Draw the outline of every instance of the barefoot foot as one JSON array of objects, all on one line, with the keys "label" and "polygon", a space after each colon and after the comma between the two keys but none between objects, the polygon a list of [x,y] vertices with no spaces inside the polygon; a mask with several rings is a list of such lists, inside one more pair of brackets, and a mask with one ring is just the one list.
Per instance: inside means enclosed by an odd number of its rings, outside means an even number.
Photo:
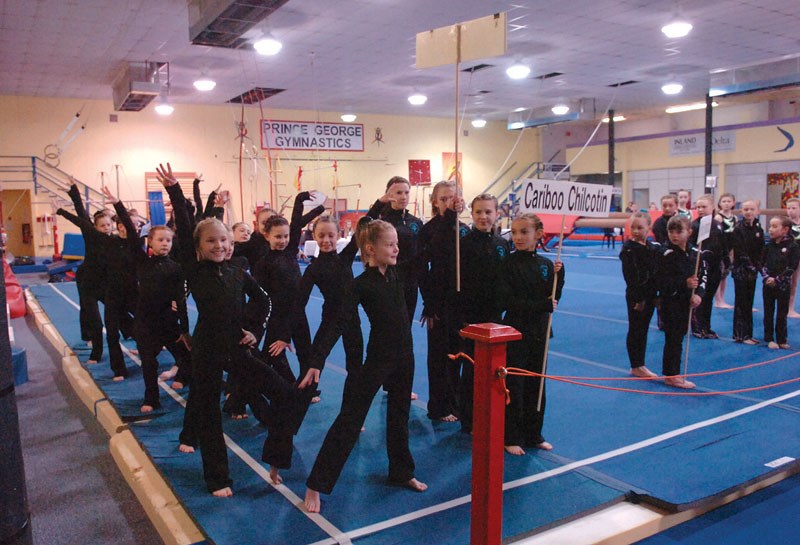
[{"label": "barefoot foot", "polygon": [[652,372],[645,366],[636,367],[631,369],[630,374],[637,377],[648,378],[657,377],[656,373]]},{"label": "barefoot foot", "polygon": [[683,378],[677,377],[671,377],[665,379],[665,384],[676,388],[687,389],[693,389],[697,386],[695,384]]},{"label": "barefoot foot", "polygon": [[283,480],[279,473],[279,469],[273,466],[271,466],[269,472],[270,478],[273,484],[278,485],[283,483]]},{"label": "barefoot foot", "polygon": [[506,452],[512,455],[519,456],[525,455],[525,451],[520,446],[512,445],[510,446],[508,445],[504,447]]},{"label": "barefoot foot", "polygon": [[414,392],[411,392],[410,399],[413,400],[417,400],[418,398],[418,394]]},{"label": "barefoot foot", "polygon": [[165,371],[160,374],[159,377],[162,381],[166,381],[172,379],[176,376],[178,371],[178,367],[177,365],[173,365],[168,371]]},{"label": "barefoot foot", "polygon": [[233,494],[232,490],[229,486],[221,489],[212,492],[213,496],[218,497],[231,497]]},{"label": "barefoot foot", "polygon": [[234,420],[244,420],[249,418],[249,416],[246,412],[242,414],[232,414],[231,417]]},{"label": "barefoot foot", "polygon": [[313,404],[319,403],[321,400],[320,396],[314,396],[313,398],[312,396],[310,403]]},{"label": "barefoot foot", "polygon": [[192,446],[181,443],[179,446],[179,451],[183,453],[194,453],[196,449]]},{"label": "barefoot foot", "polygon": [[458,418],[454,415],[453,414],[449,414],[449,415],[441,417],[438,420],[442,422],[457,422]]},{"label": "barefoot foot", "polygon": [[553,450],[553,445],[546,441],[544,441],[536,445],[536,448],[542,450],[548,451]]},{"label": "barefoot foot", "polygon": [[305,506],[308,512],[313,513],[319,513],[321,505],[320,495],[318,491],[307,488],[304,501]]},{"label": "barefoot foot", "polygon": [[403,485],[413,491],[419,492],[423,492],[428,489],[428,485],[412,477],[412,478]]},{"label": "barefoot foot", "polygon": [[98,363],[98,360],[90,359],[86,361],[87,365],[94,365]]},{"label": "barefoot foot", "polygon": [[121,382],[125,380],[125,377],[123,376],[114,376],[112,380],[115,382]]},{"label": "barefoot foot", "polygon": [[183,388],[184,386],[185,385],[181,382],[176,380],[171,384],[171,388],[175,390],[179,390]]},{"label": "barefoot foot", "polygon": [[147,404],[143,404],[140,408],[140,412],[143,413],[148,413],[153,412],[154,408],[152,405]]}]

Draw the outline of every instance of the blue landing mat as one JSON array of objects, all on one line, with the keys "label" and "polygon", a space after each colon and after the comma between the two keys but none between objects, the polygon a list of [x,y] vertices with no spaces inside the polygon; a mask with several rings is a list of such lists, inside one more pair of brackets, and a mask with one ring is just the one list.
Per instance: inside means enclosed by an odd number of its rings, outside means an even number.
[{"label": "blue landing mat", "polygon": [[[543,453],[506,460],[506,537],[542,528],[619,499],[627,492],[675,509],[699,502],[774,472],[765,463],[780,457],[800,458],[800,439],[795,431],[800,420],[800,396],[791,397],[754,411],[695,430],[683,428],[751,407],[761,402],[799,391],[800,382],[772,389],[710,397],[671,397],[598,390],[550,381],[544,434],[556,447],[557,456]],[[462,498],[469,493],[469,443],[449,425],[431,423],[424,417],[424,401],[427,394],[424,329],[413,327],[417,368],[415,388],[422,398],[412,406],[412,449],[419,465],[419,475],[432,486],[425,495],[386,488],[382,482],[386,464],[382,433],[382,397],[377,398],[365,432],[337,488],[324,505],[324,517],[353,538],[363,535],[359,529],[388,520],[399,524],[360,538],[358,542],[391,543],[405,535],[422,535],[436,528],[447,536],[444,542],[465,543],[469,506]],[[555,318],[548,372],[555,375],[625,377],[629,370],[625,348],[626,316],[623,284],[617,252],[592,249],[582,252],[571,249],[563,255],[567,270],[567,286]],[[700,391],[741,389],[800,377],[800,357],[793,352],[743,346],[730,341],[732,311],[714,310],[713,326],[724,339],[717,341],[691,340],[691,372],[708,372],[785,356],[782,362],[736,373],[696,378]],[[200,502],[191,510],[209,532],[215,532],[216,503],[204,493],[198,458],[175,457],[178,422],[146,439],[144,429],[167,424],[174,411],[162,398],[165,416],[133,427],[142,442],[165,459],[156,461],[175,486],[173,474],[185,479],[185,503]],[[312,408],[296,442],[295,467],[285,475],[289,490],[302,497],[304,481],[327,427],[337,412],[341,388],[342,349],[339,343],[331,355],[322,382],[323,402]],[[278,496],[261,478],[230,455],[236,492],[260,498]],[[258,461],[263,433],[251,422],[226,422],[226,430]],[[648,365],[658,372],[664,340],[652,323],[647,355]],[[660,383],[616,383],[612,386],[630,387],[651,392],[676,393]],[[448,502],[447,509],[418,519],[391,519]],[[312,330],[316,329],[321,301],[316,293],[308,309]],[[790,343],[800,346],[797,321],[790,323]],[[656,442],[640,443],[676,431],[685,432]],[[56,301],[52,287],[42,287],[43,296]],[[66,313],[67,327],[77,327],[75,315]],[[761,335],[760,314],[756,314],[756,335]],[[312,525],[308,535],[316,535],[319,527]],[[727,299],[733,300],[733,288],[728,287]],[[312,524],[298,511],[303,524]],[[64,321],[52,318],[60,329]],[[294,522],[296,513],[284,515]]]}]

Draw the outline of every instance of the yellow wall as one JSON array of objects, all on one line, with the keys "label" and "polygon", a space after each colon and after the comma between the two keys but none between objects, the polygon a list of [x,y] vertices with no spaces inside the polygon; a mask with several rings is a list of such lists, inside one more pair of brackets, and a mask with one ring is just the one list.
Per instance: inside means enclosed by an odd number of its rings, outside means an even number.
[{"label": "yellow wall", "polygon": [[[800,123],[780,124],[736,129],[735,151],[714,153],[712,160],[715,165],[720,165],[720,188],[724,191],[724,166],[730,164],[796,160],[800,159]],[[629,142],[617,142],[615,148],[616,168],[624,173],[641,170],[703,166],[705,161],[703,153],[683,156],[671,156],[669,152],[669,137],[657,137]],[[589,146],[573,164],[571,170],[572,175],[607,172],[608,167],[608,148],[606,144]],[[793,134],[798,141],[794,147],[784,152],[776,151],[786,147],[787,139],[776,129],[777,125]],[[568,160],[572,160],[578,152],[579,148],[570,148],[567,153]],[[703,131],[695,134],[703,139]],[[728,130],[719,126],[716,130]],[[625,187],[625,196],[630,194]]]},{"label": "yellow wall", "polygon": [[[7,235],[7,248],[14,256],[33,255],[37,246],[48,246],[52,251],[52,235],[48,237],[37,237],[38,232],[36,223],[32,219],[30,190],[16,190],[4,189],[0,194],[0,202],[2,203],[3,225]],[[23,238],[23,227],[24,223],[30,226],[32,236],[26,242]]]},{"label": "yellow wall", "polygon": [[[79,125],[86,122],[86,129],[61,156],[60,168],[98,190],[101,184],[100,172],[106,172],[106,183],[113,191],[116,187],[114,164],[120,165],[120,198],[139,208],[143,208],[141,201],[145,198],[144,173],[153,170],[159,162],[169,161],[176,170],[204,173],[206,193],[221,183],[233,193],[237,214],[239,209],[238,142],[236,125],[242,112],[237,105],[195,106],[177,104],[172,117],[159,117],[151,106],[140,112],[114,112],[111,101],[85,101],[72,99],[0,96],[0,155],[43,155],[45,146],[54,143],[78,110],[83,109]],[[334,158],[338,160],[340,185],[361,183],[360,206],[364,209],[382,194],[386,181],[393,175],[408,176],[408,159],[430,159],[433,182],[442,178],[442,152],[453,151],[454,131],[453,121],[449,119],[362,114],[356,122],[364,124],[365,151],[361,153],[289,152],[281,155],[282,172],[277,181],[287,185],[278,190],[281,195],[295,192],[291,186],[298,164],[304,168],[303,189],[319,189],[331,196],[332,169],[314,171],[319,166],[328,166]],[[469,126],[469,136],[460,138],[459,147],[463,155],[464,195],[468,199],[487,186],[511,150],[519,133],[507,131],[504,122],[491,122],[481,131]],[[254,177],[252,162],[245,160],[243,191],[246,216],[256,201],[268,200],[267,176],[264,155],[260,148],[258,122],[260,115],[258,106],[248,106],[244,109],[248,133],[259,153],[259,169]],[[537,131],[526,131],[511,160],[519,162],[510,175],[523,166],[540,159]],[[275,119],[314,120],[318,115],[312,111],[271,110],[265,107],[265,116]],[[348,199],[348,207],[355,207],[359,190],[343,188],[338,197]],[[382,129],[384,145],[372,142],[376,126]],[[319,120],[340,122],[337,114],[319,113]],[[109,114],[117,114],[119,122],[109,122]]]}]

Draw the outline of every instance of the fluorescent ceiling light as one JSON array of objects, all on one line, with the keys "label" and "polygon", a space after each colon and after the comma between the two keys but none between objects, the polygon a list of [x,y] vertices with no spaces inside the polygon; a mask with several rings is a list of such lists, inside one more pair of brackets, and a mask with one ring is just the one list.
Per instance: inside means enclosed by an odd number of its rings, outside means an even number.
[{"label": "fluorescent ceiling light", "polygon": [[159,100],[155,107],[156,113],[162,116],[168,116],[172,114],[175,108],[164,98]]},{"label": "fluorescent ceiling light", "polygon": [[510,79],[524,79],[529,75],[530,71],[530,67],[520,64],[515,64],[506,69],[506,73]]},{"label": "fluorescent ceiling light", "polygon": [[473,127],[478,128],[482,128],[486,126],[487,122],[487,120],[480,118],[479,118],[472,120],[472,122],[471,123]]},{"label": "fluorescent ceiling light", "polygon": [[508,128],[513,130],[514,129],[521,129],[525,127],[525,124],[521,121],[517,121],[511,123]]},{"label": "fluorescent ceiling light", "polygon": [[419,93],[414,93],[408,97],[408,102],[413,105],[417,106],[425,104],[427,100],[427,96],[423,94]]},{"label": "fluorescent ceiling light", "polygon": [[682,84],[673,82],[674,83],[668,83],[662,86],[661,89],[664,94],[671,95],[679,94],[683,88]]},{"label": "fluorescent ceiling light", "polygon": [[205,92],[210,91],[214,89],[216,85],[215,81],[206,76],[202,76],[193,82],[193,86],[199,91]]},{"label": "fluorescent ceiling light", "polygon": [[521,108],[516,108],[516,109],[512,111],[516,112],[520,112],[525,111],[529,108],[519,107]]},{"label": "fluorescent ceiling light", "polygon": [[724,95],[725,91],[722,89],[712,89],[714,88],[710,89],[708,93],[710,97],[714,97]]},{"label": "fluorescent ceiling light", "polygon": [[[667,114],[668,113],[678,113],[697,110],[701,110],[706,108],[706,102],[697,102],[695,103],[688,104],[669,107],[665,110]],[[712,101],[712,107],[718,106],[718,103]]]},{"label": "fluorescent ceiling light", "polygon": [[274,38],[272,37],[266,37],[255,42],[254,47],[260,55],[268,56],[272,56],[277,54],[282,48],[282,43]]},{"label": "fluorescent ceiling light", "polygon": [[662,27],[661,30],[668,38],[678,38],[685,37],[693,28],[692,24],[684,20],[677,19]]},{"label": "fluorescent ceiling light", "polygon": [[561,116],[567,114],[570,110],[569,106],[564,104],[559,104],[551,108],[553,114]]},{"label": "fluorescent ceiling light", "polygon": [[348,123],[354,122],[357,118],[358,117],[354,114],[349,113],[347,114],[343,114],[340,116],[342,121]]},{"label": "fluorescent ceiling light", "polygon": [[[613,119],[615,123],[618,122],[626,120],[626,118],[622,115],[614,115]],[[609,123],[610,121],[609,117],[605,117],[600,121],[604,123]]]}]

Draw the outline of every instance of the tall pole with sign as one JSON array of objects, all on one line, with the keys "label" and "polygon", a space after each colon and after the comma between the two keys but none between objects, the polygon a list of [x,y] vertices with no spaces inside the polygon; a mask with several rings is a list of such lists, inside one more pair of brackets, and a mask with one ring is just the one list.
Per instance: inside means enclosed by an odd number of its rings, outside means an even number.
[{"label": "tall pole with sign", "polygon": [[[527,179],[522,182],[521,196],[519,200],[520,212],[531,212],[543,214],[561,214],[561,224],[559,238],[559,244],[556,261],[560,261],[567,215],[574,215],[586,217],[608,217],[613,195],[613,186],[552,180]],[[550,333],[552,325],[552,312],[548,319],[543,360],[542,374],[546,375]],[[544,378],[540,383],[537,410],[541,410],[544,384]],[[551,293],[551,301],[555,298],[558,277],[556,272]]]},{"label": "tall pole with sign", "polygon": [[[419,33],[416,36],[416,67],[421,69],[451,64],[455,64],[455,125],[454,138],[456,194],[459,198],[462,194],[458,148],[460,126],[459,85],[460,63],[464,61],[487,58],[506,54],[506,13],[502,12],[476,19]],[[455,235],[456,263],[456,289],[460,292],[460,235],[458,227],[458,215],[456,215]]]},{"label": "tall pole with sign", "polygon": [[[709,238],[712,225],[712,215],[710,214],[700,218],[698,233],[698,241],[697,254],[694,272],[694,276],[698,277],[703,241]],[[691,300],[695,294],[696,288],[692,288],[690,297],[689,322],[687,330],[687,339],[684,360],[684,375],[688,375],[689,347],[691,336],[691,324],[693,312],[693,308],[691,305]]]}]

